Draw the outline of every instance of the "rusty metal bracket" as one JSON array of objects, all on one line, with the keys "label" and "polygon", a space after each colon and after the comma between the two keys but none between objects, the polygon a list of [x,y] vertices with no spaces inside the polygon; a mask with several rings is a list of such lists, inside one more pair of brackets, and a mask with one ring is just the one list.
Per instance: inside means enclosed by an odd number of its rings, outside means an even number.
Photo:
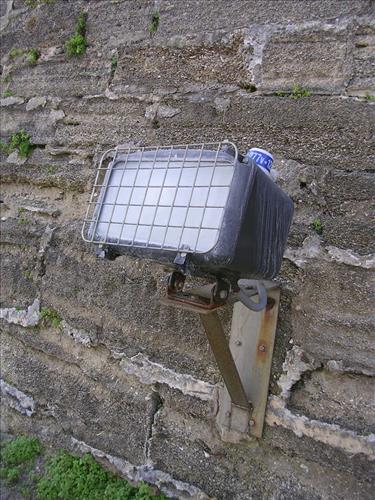
[{"label": "rusty metal bracket", "polygon": [[214,284],[196,288],[184,289],[185,277],[183,273],[176,271],[169,276],[167,297],[161,300],[163,304],[198,313],[225,384],[219,394],[219,405],[216,421],[223,440],[237,442],[250,434],[261,438],[268,395],[268,390],[278,311],[280,291],[273,282],[264,282],[264,287],[267,291],[267,306],[261,311],[251,310],[241,302],[234,303],[231,332],[229,344],[216,309],[224,306],[229,296],[229,285],[220,279]]}]

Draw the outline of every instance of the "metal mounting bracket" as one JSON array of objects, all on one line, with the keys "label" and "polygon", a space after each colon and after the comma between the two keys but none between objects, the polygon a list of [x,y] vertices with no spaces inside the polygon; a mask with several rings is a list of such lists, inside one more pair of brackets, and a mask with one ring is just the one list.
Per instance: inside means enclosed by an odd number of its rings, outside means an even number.
[{"label": "metal mounting bracket", "polygon": [[280,291],[273,282],[262,282],[267,292],[267,306],[261,311],[251,310],[241,302],[234,303],[229,344],[216,310],[225,304],[229,291],[225,283],[219,281],[215,284],[183,291],[185,277],[177,272],[171,274],[168,284],[168,293],[166,298],[162,299],[163,304],[198,313],[225,384],[219,392],[219,401],[216,421],[223,440],[236,443],[250,435],[261,439],[268,396],[268,391],[280,296]]}]

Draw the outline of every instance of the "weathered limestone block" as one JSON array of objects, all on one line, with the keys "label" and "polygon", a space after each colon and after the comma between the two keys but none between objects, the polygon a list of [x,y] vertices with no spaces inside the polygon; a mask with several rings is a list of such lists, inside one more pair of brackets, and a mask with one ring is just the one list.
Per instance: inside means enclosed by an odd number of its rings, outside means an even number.
[{"label": "weathered limestone block", "polygon": [[58,124],[55,139],[55,144],[62,145],[68,144],[72,147],[90,147],[93,152],[98,144],[106,145],[100,149],[103,151],[120,143],[133,143],[135,136],[143,144],[149,142],[149,133],[147,129],[152,130],[149,122],[144,117],[146,105],[131,99],[112,101],[100,96],[89,99],[74,99],[61,102],[61,107],[69,118],[75,124],[71,125],[63,121]]},{"label": "weathered limestone block", "polygon": [[[46,255],[45,263],[46,269],[42,282],[42,296],[50,305],[59,310],[68,323],[79,316],[89,319],[102,328],[99,340],[108,347],[131,357],[145,351],[152,361],[159,362],[170,368],[213,382],[217,380],[217,369],[197,315],[172,309],[160,305],[159,300],[166,292],[165,272],[162,267],[146,261],[140,261],[130,257],[120,257],[113,261],[104,261],[95,257],[94,248],[81,241],[80,223],[55,230],[53,244]],[[230,311],[226,310],[222,312],[225,328],[229,327]]]},{"label": "weathered limestone block", "polygon": [[344,368],[350,371],[366,374],[375,374],[375,344],[374,331],[375,319],[373,307],[375,272],[359,268],[319,261],[312,261],[305,267],[297,293],[292,302],[293,340],[316,359],[321,362],[326,362],[332,359],[342,361]]},{"label": "weathered limestone block", "polygon": [[316,371],[304,378],[303,382],[293,391],[289,407],[295,412],[302,413],[310,418],[337,424],[345,428],[352,429],[363,434],[374,433],[375,427],[375,378],[347,373],[325,371]]},{"label": "weathered limestone block", "polygon": [[35,110],[32,114],[20,109],[10,111],[8,107],[2,113],[2,133],[8,137],[22,129],[26,131],[30,136],[31,143],[44,145],[53,140],[55,133],[55,127],[56,123],[61,116],[55,116],[56,111],[44,109]]},{"label": "weathered limestone block", "polygon": [[75,191],[82,192],[86,187],[88,180],[92,178],[93,172],[86,168],[87,163],[85,159],[74,153],[67,150],[58,154],[52,154],[46,149],[36,148],[23,165],[9,165],[3,160],[0,165],[0,180],[2,184],[26,184],[46,188],[57,188],[56,197],[61,190]]},{"label": "weathered limestone block", "polygon": [[[182,481],[189,477],[195,485],[202,488],[206,493],[221,499],[231,498],[246,499],[250,496],[260,498],[268,498],[275,494],[281,497],[294,498],[345,498],[348,494],[352,498],[371,498],[372,486],[364,480],[360,481],[352,474],[340,473],[329,465],[292,458],[277,448],[268,448],[261,443],[252,442],[238,446],[223,445],[208,426],[200,424],[187,415],[175,412],[169,409],[163,409],[156,415],[150,447],[150,455],[155,467],[165,471]],[[319,476],[319,482],[313,480]]]},{"label": "weathered limestone block", "polygon": [[347,91],[352,95],[366,95],[366,92],[373,96],[375,93],[375,54],[375,28],[374,24],[370,24],[359,26],[354,35],[353,64],[353,70]]},{"label": "weathered limestone block", "polygon": [[13,337],[3,333],[2,338],[2,370],[5,381],[9,380],[20,390],[29,393],[37,403],[39,416],[47,415],[55,420],[61,430],[77,439],[83,440],[104,451],[110,451],[135,463],[144,463],[143,446],[148,433],[149,419],[152,403],[150,391],[132,381],[128,383],[123,379],[120,384],[114,380],[104,383],[86,376],[77,365],[63,363],[56,358],[25,346]]},{"label": "weathered limestone block", "polygon": [[179,48],[155,47],[142,47],[132,46],[125,49],[121,55],[111,88],[116,93],[124,93],[128,91],[129,87],[136,86],[141,82],[140,90],[144,93],[158,92],[162,89],[168,88],[175,91],[183,91],[188,85],[203,83],[207,86],[211,84],[229,85],[247,81],[252,78],[245,69],[245,61],[248,54],[243,45],[243,37],[236,37],[230,42],[199,46],[191,46]]},{"label": "weathered limestone block", "polygon": [[176,143],[181,144],[189,141],[218,140],[229,137],[241,147],[246,149],[252,146],[261,146],[281,156],[309,165],[326,165],[327,161],[336,169],[361,170],[372,169],[375,159],[374,127],[375,121],[375,107],[370,103],[331,97],[311,97],[294,100],[284,97],[251,97],[247,96],[232,97],[230,106],[224,115],[216,111],[213,104],[204,101],[188,103],[179,99],[165,101],[180,108],[181,113],[168,120],[168,126],[164,128],[162,120],[159,128],[155,131],[157,143],[166,144]]},{"label": "weathered limestone block", "polygon": [[262,78],[261,89],[268,91],[279,91],[292,89],[293,85],[298,84],[317,92],[328,93],[341,93],[344,89],[350,74],[350,64],[348,58],[348,30],[325,30],[311,28],[307,30],[273,34],[264,49],[262,64]]},{"label": "weathered limestone block", "polygon": [[103,59],[89,52],[79,58],[74,58],[69,60],[63,55],[58,55],[49,61],[40,61],[34,67],[27,64],[12,67],[12,91],[17,95],[30,98],[36,96],[44,95],[53,96],[80,96],[103,93],[107,85],[110,72],[110,60]]},{"label": "weathered limestone block", "polygon": [[79,1],[75,2],[71,2],[59,1],[41,4],[38,8],[34,9],[30,7],[26,8],[24,0],[13,1],[13,11],[9,12],[9,19],[4,29],[1,39],[1,56],[6,55],[13,47],[25,50],[35,47],[63,45],[68,38],[74,33],[76,21],[83,3]]},{"label": "weathered limestone block", "polygon": [[[317,235],[313,225],[314,221],[319,219],[322,225],[322,231],[319,235],[322,245],[332,245],[364,255],[372,253],[374,249],[372,235],[375,230],[375,226],[372,221],[371,214],[375,207],[375,177],[371,172],[363,171],[345,171],[324,166],[307,166],[294,161],[278,159],[275,162],[275,171],[277,171],[277,182],[292,198],[295,203],[295,210],[291,232],[289,236],[289,246],[301,246],[305,237]],[[358,167],[353,163],[352,168]]]}]

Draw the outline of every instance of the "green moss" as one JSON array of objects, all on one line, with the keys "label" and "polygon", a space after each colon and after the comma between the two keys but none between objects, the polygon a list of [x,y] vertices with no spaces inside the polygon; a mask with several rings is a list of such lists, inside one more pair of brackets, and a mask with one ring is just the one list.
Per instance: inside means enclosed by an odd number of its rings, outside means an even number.
[{"label": "green moss", "polygon": [[289,97],[293,98],[294,99],[298,99],[304,97],[308,97],[311,95],[311,91],[309,89],[305,88],[298,84],[297,84],[293,86],[292,91]]},{"label": "green moss", "polygon": [[365,100],[370,101],[375,101],[375,95],[372,95],[368,92],[367,91],[364,97]]},{"label": "green moss", "polygon": [[323,232],[323,226],[321,221],[319,217],[318,217],[316,218],[315,218],[312,224],[313,229],[315,230],[317,234],[321,235]]},{"label": "green moss", "polygon": [[1,450],[1,454],[0,458],[1,462],[0,475],[8,485],[17,481],[24,470],[26,465],[30,465],[42,452],[42,447],[38,439],[21,436],[13,440],[5,444],[5,445]]},{"label": "green moss", "polygon": [[53,165],[49,165],[47,168],[47,173],[50,174],[55,174],[56,172],[56,167]]},{"label": "green moss", "polygon": [[23,130],[19,130],[21,131],[15,133],[11,136],[10,141],[6,143],[2,141],[0,143],[0,149],[6,153],[9,154],[14,151],[17,151],[20,157],[28,157],[36,146],[30,142],[30,136]]},{"label": "green moss", "polygon": [[8,83],[11,82],[12,78],[11,74],[9,73],[3,77],[3,81],[4,83]]},{"label": "green moss", "polygon": [[27,56],[28,62],[30,65],[35,65],[37,62],[40,56],[40,52],[37,49],[33,48],[27,52]]},{"label": "green moss", "polygon": [[113,57],[112,55],[111,62],[111,72],[114,73],[117,67],[118,63],[118,58],[115,54]]},{"label": "green moss", "polygon": [[24,53],[25,52],[21,49],[15,48],[14,47],[10,50],[9,55],[9,57],[12,59],[14,59],[23,55]]},{"label": "green moss", "polygon": [[138,487],[134,487],[128,482],[116,476],[112,473],[106,470],[93,459],[91,455],[86,455],[81,458],[73,456],[62,450],[57,456],[53,457],[48,465],[45,476],[40,479],[37,485],[37,500],[54,500],[58,498],[80,500],[125,500],[130,499],[141,500],[156,499],[163,500],[165,495],[153,496],[149,486],[142,484]]},{"label": "green moss", "polygon": [[59,313],[55,309],[46,307],[42,307],[41,310],[40,316],[41,320],[44,325],[50,325],[55,328],[60,328],[62,319]]},{"label": "green moss", "polygon": [[8,89],[4,91],[3,96],[4,98],[13,96],[13,92],[9,89]]},{"label": "green moss", "polygon": [[56,1],[54,0],[24,0],[26,5],[29,7],[34,8],[35,8],[40,5],[47,4],[52,4]]},{"label": "green moss", "polygon": [[153,36],[157,31],[159,25],[160,19],[160,15],[158,11],[156,11],[152,14],[151,21],[148,28],[149,30],[150,35]]},{"label": "green moss", "polygon": [[75,57],[83,55],[85,52],[87,47],[86,36],[87,13],[81,12],[78,19],[74,35],[66,41],[65,46],[65,50],[68,57]]},{"label": "green moss", "polygon": [[279,97],[288,97],[293,99],[297,99],[311,96],[311,91],[307,88],[303,88],[301,85],[297,84],[293,86],[291,92],[283,91],[279,91],[274,94]]}]

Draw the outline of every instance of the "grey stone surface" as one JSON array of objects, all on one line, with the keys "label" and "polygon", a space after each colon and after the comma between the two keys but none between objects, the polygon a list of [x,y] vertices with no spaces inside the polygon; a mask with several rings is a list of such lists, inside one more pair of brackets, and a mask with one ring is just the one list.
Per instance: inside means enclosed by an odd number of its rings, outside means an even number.
[{"label": "grey stone surface", "polygon": [[350,75],[350,64],[348,60],[349,31],[345,29],[338,31],[337,29],[325,30],[311,28],[303,31],[293,32],[289,31],[273,34],[264,49],[262,69],[262,79],[261,88],[270,91],[280,91],[291,90],[294,85],[299,84],[315,92],[328,93],[341,93],[345,87]]},{"label": "grey stone surface", "polygon": [[[366,96],[374,93],[375,70],[373,57],[375,4],[370,0],[205,1],[91,0],[40,2],[34,9],[17,0],[1,3],[1,71],[12,97],[2,99],[2,141],[23,128],[37,147],[25,161],[10,164],[0,151],[1,209],[1,309],[7,312],[0,321],[3,378],[14,394],[2,400],[2,428],[38,436],[57,447],[89,452],[112,463],[121,464],[120,473],[172,485],[184,484],[179,498],[215,498],[365,499],[373,497],[373,396],[375,338],[373,213],[375,193],[374,170],[375,104]],[[230,446],[219,439],[215,426],[217,384],[222,380],[197,317],[160,306],[159,299],[165,294],[165,271],[161,266],[129,257],[104,262],[95,257],[94,248],[81,240],[80,231],[90,187],[101,152],[117,144],[154,145],[227,139],[235,141],[242,151],[256,145],[274,153],[274,179],[292,197],[296,210],[280,275],[282,292],[270,386],[271,393],[263,439]],[[23,326],[7,320],[21,317],[36,298],[62,315],[60,329],[43,324]],[[73,33],[80,10],[87,10],[87,51],[81,58],[66,58],[63,44]],[[273,95],[298,83],[310,89],[314,95],[298,99]],[[36,47],[41,55],[35,66],[28,65],[26,54],[10,58],[12,47],[25,51]],[[30,418],[19,404],[24,395],[35,404]],[[221,313],[226,332],[230,329],[231,303]],[[153,12],[160,13],[157,31],[149,34]],[[318,219],[323,225],[319,235],[313,225]],[[299,352],[299,362],[290,363]]]},{"label": "grey stone surface", "polygon": [[112,450],[114,454],[120,455],[135,464],[144,462],[143,450],[144,441],[147,434],[149,407],[151,403],[149,390],[133,383],[128,384],[114,380],[103,381],[89,377],[83,373],[77,364],[69,364],[69,371],[55,356],[47,355],[38,350],[31,350],[20,341],[2,334],[2,342],[4,361],[2,369],[4,379],[11,377],[12,382],[20,389],[32,394],[40,407],[41,418],[45,414],[56,421],[57,425],[67,434],[88,442],[104,451]]},{"label": "grey stone surface", "polygon": [[347,373],[332,373],[325,371],[318,371],[307,375],[301,384],[293,392],[290,405],[293,410],[315,419],[335,423],[346,428],[356,429],[363,434],[374,433],[375,426],[372,416],[375,403],[374,378]]}]

